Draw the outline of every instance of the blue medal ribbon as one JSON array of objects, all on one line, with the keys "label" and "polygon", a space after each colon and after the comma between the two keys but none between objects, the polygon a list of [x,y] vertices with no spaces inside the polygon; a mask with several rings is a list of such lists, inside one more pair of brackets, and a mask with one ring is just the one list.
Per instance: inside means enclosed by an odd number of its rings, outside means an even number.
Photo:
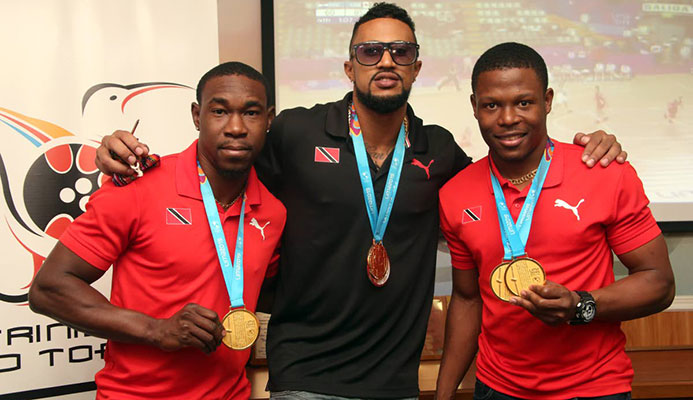
[{"label": "blue medal ribbon", "polygon": [[232,308],[244,307],[243,294],[244,285],[243,276],[243,242],[244,230],[245,194],[243,194],[243,200],[239,219],[234,260],[232,263],[218,211],[212,190],[208,180],[198,161],[197,164],[201,192],[205,210],[210,227],[227,290],[229,295],[230,303]]},{"label": "blue medal ribbon", "polygon": [[534,210],[540,194],[549,169],[554,148],[553,142],[549,138],[538,168],[537,173],[529,189],[526,199],[516,223],[514,221],[508,209],[504,196],[502,188],[492,169],[490,167],[490,173],[499,220],[501,237],[504,249],[504,260],[511,260],[526,254],[525,249],[529,234]]},{"label": "blue medal ribbon", "polygon": [[380,213],[377,205],[365,146],[358,119],[353,104],[350,107],[350,116],[349,120],[350,134],[354,144],[354,149],[365,200],[368,215],[375,242],[378,243],[382,242],[394,203],[395,197],[400,179],[402,169],[405,150],[405,127],[404,123],[400,126],[399,134],[395,145],[394,152],[387,179],[380,207]]}]

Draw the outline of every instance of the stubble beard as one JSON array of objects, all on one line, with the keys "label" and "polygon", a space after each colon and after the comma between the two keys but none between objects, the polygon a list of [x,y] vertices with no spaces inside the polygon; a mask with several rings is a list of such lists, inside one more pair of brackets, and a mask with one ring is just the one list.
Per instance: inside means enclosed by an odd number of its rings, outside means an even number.
[{"label": "stubble beard", "polygon": [[237,165],[224,165],[219,163],[215,165],[215,169],[218,175],[224,179],[232,181],[234,180],[243,179],[248,175],[252,167],[253,163],[252,161],[247,164],[238,163]]}]

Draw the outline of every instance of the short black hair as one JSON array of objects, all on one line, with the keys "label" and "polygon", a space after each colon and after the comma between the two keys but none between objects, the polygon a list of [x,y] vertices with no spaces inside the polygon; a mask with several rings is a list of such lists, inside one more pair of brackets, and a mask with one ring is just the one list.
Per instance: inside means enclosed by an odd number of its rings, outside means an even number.
[{"label": "short black hair", "polygon": [[273,101],[268,81],[263,75],[252,67],[241,62],[233,61],[220,64],[207,72],[203,75],[198,83],[196,90],[196,99],[198,103],[201,103],[202,94],[204,87],[208,80],[217,77],[232,75],[240,75],[259,82],[264,86],[267,102],[266,106],[269,107],[273,105]]},{"label": "short black hair", "polygon": [[479,75],[484,72],[516,68],[526,68],[533,69],[537,75],[543,87],[544,92],[548,87],[548,76],[546,64],[543,59],[535,50],[528,46],[520,43],[512,42],[505,42],[497,45],[489,49],[481,55],[474,65],[471,82],[472,88],[472,92],[475,93]]},{"label": "short black hair", "polygon": [[390,18],[398,20],[408,25],[414,36],[414,42],[417,42],[415,32],[415,25],[413,21],[406,10],[392,3],[382,2],[375,3],[364,15],[363,14],[354,25],[349,45],[349,53],[351,56],[353,42],[356,32],[361,25],[369,21],[380,18]]}]

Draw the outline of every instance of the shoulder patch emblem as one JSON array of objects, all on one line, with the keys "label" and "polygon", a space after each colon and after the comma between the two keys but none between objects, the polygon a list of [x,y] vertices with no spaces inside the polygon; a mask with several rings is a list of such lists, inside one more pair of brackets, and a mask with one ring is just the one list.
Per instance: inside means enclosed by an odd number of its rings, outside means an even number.
[{"label": "shoulder patch emblem", "polygon": [[192,225],[192,216],[190,208],[166,208],[166,225]]},{"label": "shoulder patch emblem", "polygon": [[314,162],[319,163],[340,163],[340,149],[338,148],[329,147],[315,146]]},{"label": "shoulder patch emblem", "polygon": [[481,220],[482,212],[482,207],[480,206],[464,209],[462,215],[462,224],[465,224]]}]

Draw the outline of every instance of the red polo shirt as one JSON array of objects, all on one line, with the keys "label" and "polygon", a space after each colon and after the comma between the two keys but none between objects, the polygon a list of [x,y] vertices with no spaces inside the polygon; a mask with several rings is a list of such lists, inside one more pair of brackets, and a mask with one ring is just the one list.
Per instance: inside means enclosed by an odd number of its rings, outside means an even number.
[{"label": "red polo shirt", "polygon": [[[63,244],[94,267],[105,270],[113,263],[111,302],[116,306],[139,311],[155,318],[168,318],[190,301],[213,310],[222,318],[228,312],[230,302],[202,201],[196,164],[197,146],[196,141],[184,152],[162,158],[160,167],[149,170],[144,177],[125,187],[117,188],[109,182],[92,196],[87,205],[87,211],[72,224],[60,239]],[[96,376],[99,399],[215,399],[248,398],[251,389],[244,373],[250,351],[233,351],[222,345],[208,356],[198,349],[189,348],[174,352],[165,352],[151,346],[125,343],[109,340],[105,356],[105,366]],[[277,249],[286,218],[285,207],[259,182],[253,168],[248,177],[244,227],[244,300],[246,308],[254,311],[263,279],[276,271]],[[232,259],[234,253],[241,204],[240,200],[225,212],[218,208]]]},{"label": "red polo shirt", "polygon": [[[453,267],[460,269],[478,268],[480,293],[483,300],[483,314],[477,362],[477,376],[490,387],[512,396],[535,399],[550,399],[599,396],[629,391],[633,373],[630,361],[624,352],[625,338],[618,323],[595,321],[587,325],[549,327],[521,308],[502,301],[493,294],[490,285],[490,276],[494,268],[502,262],[504,253],[500,238],[500,229],[489,171],[489,158],[485,157],[462,171],[440,190],[441,226],[449,245]],[[588,169],[580,160],[583,149],[577,146],[555,142],[554,156],[535,210],[526,250],[527,254],[541,263],[547,274],[547,279],[561,284],[572,290],[592,290],[609,285],[614,281],[612,249],[617,255],[629,252],[654,239],[660,232],[652,215],[641,183],[630,164]],[[499,174],[494,167],[512,215],[516,221],[530,186],[520,192]]]}]

